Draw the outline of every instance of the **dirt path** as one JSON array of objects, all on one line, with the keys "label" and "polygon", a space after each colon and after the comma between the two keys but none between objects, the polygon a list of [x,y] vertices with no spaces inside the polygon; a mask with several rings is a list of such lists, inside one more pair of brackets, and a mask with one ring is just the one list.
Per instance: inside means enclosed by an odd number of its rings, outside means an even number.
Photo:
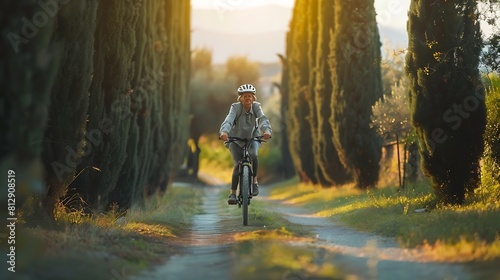
[{"label": "dirt path", "polygon": [[344,227],[326,218],[318,217],[313,215],[303,208],[287,205],[280,201],[273,201],[276,206],[272,209],[280,213],[291,222],[307,226],[318,238],[317,246],[326,250],[330,253],[335,255],[334,260],[337,266],[343,267],[343,271],[349,275],[354,275],[362,279],[472,279],[461,265],[455,264],[437,264],[426,260],[424,254],[417,250],[410,250],[401,248],[394,239],[381,237],[373,234],[355,231]]},{"label": "dirt path", "polygon": [[[135,279],[295,279],[388,279],[490,279],[474,266],[455,264],[434,263],[426,260],[422,253],[416,250],[404,250],[393,239],[379,237],[371,234],[354,231],[343,227],[325,218],[314,217],[303,208],[286,205],[280,201],[270,201],[265,187],[261,188],[261,195],[255,199],[268,200],[272,203],[269,210],[279,212],[291,222],[305,226],[318,238],[316,243],[287,243],[279,247],[271,242],[238,242],[233,239],[234,232],[263,229],[255,226],[241,227],[241,209],[223,204],[221,192],[227,192],[227,186],[205,187],[205,197],[202,207],[202,213],[194,216],[192,231],[178,241],[183,247],[182,254],[173,256],[164,264],[144,273]],[[300,258],[300,254],[307,254],[313,258],[303,268],[291,269],[280,264],[280,260],[286,258],[286,254],[299,254],[295,259]],[[316,272],[327,265],[333,266],[332,276],[315,277]],[[276,250],[286,251],[282,256]],[[315,268],[311,269],[312,264]]]},{"label": "dirt path", "polygon": [[220,196],[221,187],[205,187],[204,192],[205,196],[200,214],[194,216],[192,230],[188,235],[180,238],[179,242],[184,249],[183,254],[172,256],[165,264],[145,273],[144,275],[133,279],[231,279],[230,275],[234,260],[232,259],[231,254],[234,244],[232,234],[236,230],[227,224],[230,221],[236,222],[234,214],[221,207]]}]

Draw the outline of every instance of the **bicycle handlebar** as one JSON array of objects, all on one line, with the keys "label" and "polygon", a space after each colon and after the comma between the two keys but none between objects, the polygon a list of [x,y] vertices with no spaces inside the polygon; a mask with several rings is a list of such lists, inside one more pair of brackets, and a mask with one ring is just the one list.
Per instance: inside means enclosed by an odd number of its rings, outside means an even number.
[{"label": "bicycle handlebar", "polygon": [[231,143],[237,141],[241,141],[245,143],[247,143],[253,141],[257,141],[261,143],[263,142],[267,142],[264,138],[263,140],[263,136],[255,136],[257,137],[248,138],[230,137],[228,137],[228,140],[223,143]]}]

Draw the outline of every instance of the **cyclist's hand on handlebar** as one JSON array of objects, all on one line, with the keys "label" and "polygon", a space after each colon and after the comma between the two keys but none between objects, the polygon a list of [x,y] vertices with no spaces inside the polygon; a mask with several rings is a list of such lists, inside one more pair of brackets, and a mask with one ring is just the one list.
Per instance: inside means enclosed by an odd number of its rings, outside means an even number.
[{"label": "cyclist's hand on handlebar", "polygon": [[222,133],[219,138],[223,141],[227,141],[228,139],[228,135],[226,133]]},{"label": "cyclist's hand on handlebar", "polygon": [[267,140],[271,138],[271,135],[267,133],[266,132],[263,136],[264,139]]}]

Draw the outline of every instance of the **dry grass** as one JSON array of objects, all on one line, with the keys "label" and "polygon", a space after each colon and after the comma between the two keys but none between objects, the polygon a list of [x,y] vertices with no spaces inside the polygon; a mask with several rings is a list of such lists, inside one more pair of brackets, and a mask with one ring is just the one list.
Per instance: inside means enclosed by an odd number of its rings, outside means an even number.
[{"label": "dry grass", "polygon": [[461,236],[458,241],[448,242],[441,240],[437,240],[434,244],[430,244],[425,240],[421,248],[426,251],[429,257],[437,261],[447,261],[464,262],[496,260],[500,258],[500,236],[497,236],[493,242],[487,242],[483,240],[469,240],[467,237]]},{"label": "dry grass", "polygon": [[[20,275],[42,279],[112,279],[126,278],[151,265],[160,263],[171,254],[175,253],[179,250],[175,243],[178,234],[188,228],[191,215],[196,214],[199,198],[196,188],[180,188],[173,187],[162,197],[157,197],[147,202],[145,207],[134,207],[126,213],[120,212],[115,207],[105,214],[91,215],[86,213],[81,209],[73,209],[59,202],[55,210],[55,222],[37,222],[35,226],[29,217],[22,223],[19,232],[19,255],[29,256],[20,262]],[[63,262],[65,269],[60,269]]]}]

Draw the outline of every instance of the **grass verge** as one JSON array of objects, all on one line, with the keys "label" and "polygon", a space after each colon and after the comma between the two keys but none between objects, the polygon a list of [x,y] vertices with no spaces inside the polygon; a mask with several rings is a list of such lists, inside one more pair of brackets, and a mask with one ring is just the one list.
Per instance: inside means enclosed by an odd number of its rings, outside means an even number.
[{"label": "grass verge", "polygon": [[200,191],[195,188],[178,187],[174,185],[161,197],[154,197],[142,207],[134,207],[126,213],[119,213],[113,210],[104,215],[87,215],[82,212],[71,211],[61,206],[58,209],[56,222],[38,222],[35,227],[28,219],[20,227],[18,240],[19,248],[16,274],[27,279],[127,279],[141,270],[164,261],[168,256],[178,251],[177,247],[172,245],[177,237],[189,228],[191,215],[197,214],[200,196],[196,194]]},{"label": "grass verge", "polygon": [[411,248],[417,247],[425,249],[435,260],[448,261],[477,261],[496,260],[500,259],[500,202],[489,201],[485,198],[470,198],[466,206],[454,207],[436,204],[432,189],[427,183],[423,182],[409,186],[403,191],[390,187],[366,191],[357,190],[350,186],[326,189],[316,186],[289,181],[280,185],[275,185],[271,190],[271,199],[283,200],[289,204],[304,206],[313,211],[317,216],[328,217],[358,230],[373,232],[384,236],[395,237],[403,246]]}]

